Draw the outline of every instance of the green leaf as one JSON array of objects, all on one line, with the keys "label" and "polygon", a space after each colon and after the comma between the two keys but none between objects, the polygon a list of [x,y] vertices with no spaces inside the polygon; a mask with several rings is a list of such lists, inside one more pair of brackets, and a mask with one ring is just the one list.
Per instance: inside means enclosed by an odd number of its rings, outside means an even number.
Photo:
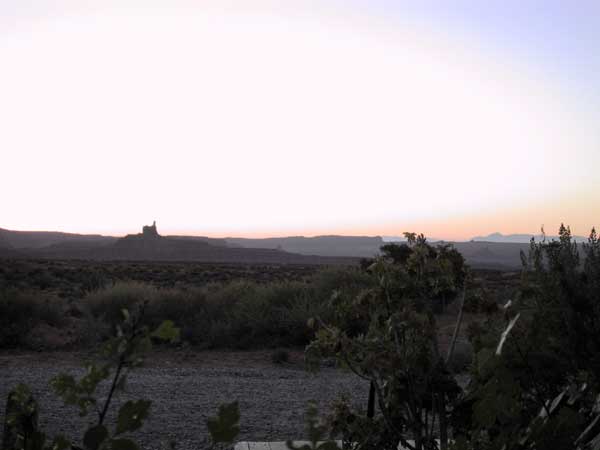
[{"label": "green leaf", "polygon": [[97,387],[100,383],[108,378],[110,374],[110,369],[108,365],[98,366],[94,364],[89,364],[87,367],[87,374],[80,380],[79,384],[81,391],[85,393],[90,394],[94,393]]},{"label": "green leaf", "polygon": [[174,343],[178,342],[180,338],[180,329],[174,326],[173,322],[169,320],[166,320],[153,332],[151,336],[164,341]]},{"label": "green leaf", "polygon": [[141,427],[144,419],[148,417],[151,405],[151,401],[145,400],[140,400],[136,401],[127,401],[120,409],[118,415],[116,433],[117,435],[128,431],[135,431]]},{"label": "green leaf", "polygon": [[50,383],[56,394],[63,399],[64,402],[68,404],[76,404],[78,397],[78,387],[76,382],[73,376],[64,374],[60,374],[52,379]]},{"label": "green leaf", "polygon": [[139,450],[138,446],[135,442],[130,439],[122,438],[118,439],[112,439],[110,442],[110,449],[113,450]]},{"label": "green leaf", "polygon": [[240,417],[239,406],[237,401],[229,404],[223,404],[219,406],[218,416],[209,418],[207,424],[209,432],[214,443],[223,443],[227,444],[232,443],[240,432],[239,423]]},{"label": "green leaf", "polygon": [[93,450],[97,450],[100,446],[108,437],[109,433],[105,426],[101,425],[96,425],[96,426],[89,428],[86,432],[84,436],[83,442],[86,449]]},{"label": "green leaf", "polygon": [[309,443],[300,446],[296,446],[293,441],[288,440],[286,443],[287,448],[291,450],[339,450],[338,444],[334,441],[326,441],[327,427],[319,421],[318,412],[315,402],[309,402],[306,414],[306,421]]}]

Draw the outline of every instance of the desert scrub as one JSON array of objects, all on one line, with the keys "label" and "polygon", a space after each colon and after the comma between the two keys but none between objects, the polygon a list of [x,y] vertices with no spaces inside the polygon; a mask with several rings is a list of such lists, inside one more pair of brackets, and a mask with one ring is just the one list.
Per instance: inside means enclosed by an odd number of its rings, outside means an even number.
[{"label": "desert scrub", "polygon": [[24,292],[13,289],[0,290],[0,348],[10,348],[27,346],[26,337],[32,328],[41,323],[54,327],[60,327],[65,325],[66,320],[64,314],[66,307],[66,301],[48,294],[44,295],[37,293]]},{"label": "desert scrub", "polygon": [[149,285],[137,282],[118,282],[111,286],[99,289],[88,294],[83,298],[83,307],[90,313],[94,319],[100,319],[108,323],[114,324],[120,320],[123,309],[129,309],[143,302],[155,300],[157,289]]},{"label": "desert scrub", "polygon": [[309,309],[299,321],[295,320],[292,312],[296,305],[305,301],[306,297],[306,284],[299,282],[278,282],[267,285],[257,286],[237,304],[232,316],[232,325],[235,337],[241,340],[245,338],[248,345],[273,347],[279,345],[296,345],[308,342],[298,342],[295,335],[297,331],[296,327],[306,327],[306,322],[310,316]]},{"label": "desert scrub", "polygon": [[[120,282],[87,295],[83,301],[83,307],[87,312],[90,329],[95,329],[100,340],[112,332],[112,327],[119,319],[121,309],[129,309],[142,302],[146,303],[145,325],[156,326],[163,320],[171,320],[181,325],[183,338],[192,344],[210,348],[217,347],[247,348],[261,346],[272,347],[279,344],[295,345],[307,343],[309,338],[306,321],[315,311],[306,300],[306,284],[298,282],[277,282],[266,285],[244,281],[235,281],[227,283],[212,284],[199,288],[187,289],[156,288],[150,285],[136,282]],[[299,333],[296,329],[297,325],[305,329]]]},{"label": "desert scrub", "polygon": [[372,287],[376,284],[374,279],[366,271],[356,267],[327,267],[317,272],[309,279],[309,283],[312,295],[323,301],[328,301],[333,292],[345,291],[343,292],[349,295],[354,295],[366,288]]},{"label": "desert scrub", "polygon": [[[171,320],[180,326],[183,341],[202,348],[271,348],[306,345],[313,336],[313,331],[306,325],[309,318],[317,316],[329,321],[333,315],[330,300],[333,295],[353,296],[358,292],[373,285],[374,279],[360,269],[334,267],[322,269],[302,280],[273,280],[269,282],[250,280],[232,280],[174,287],[159,287],[151,282],[131,281],[120,281],[103,284],[103,280],[113,278],[97,269],[97,277],[90,275],[90,282],[82,283],[91,290],[83,293],[77,288],[72,292],[80,292],[78,299],[68,295],[69,305],[65,307],[53,301],[36,303],[36,313],[24,312],[21,319],[9,321],[20,326],[15,332],[11,331],[11,336],[17,336],[32,325],[26,319],[40,316],[45,323],[55,324],[65,317],[78,325],[78,345],[93,345],[106,339],[114,332],[115,325],[120,319],[121,310],[133,308],[144,302],[147,306],[143,324],[154,328],[164,320]],[[46,299],[50,297],[50,293],[38,291],[37,297]],[[27,299],[18,307],[26,310],[31,306]],[[0,341],[0,346],[7,347],[6,340]],[[10,345],[18,346],[23,344],[17,341]],[[127,266],[131,271],[138,266],[133,266]]]},{"label": "desert scrub", "polygon": [[[195,324],[183,322],[184,336],[189,336],[193,343],[211,348],[218,347],[248,348],[255,347],[272,347],[278,345],[295,345],[294,325],[305,326],[310,310],[306,311],[298,323],[293,318],[298,314],[293,310],[306,294],[306,284],[298,282],[276,282],[264,285],[253,282],[236,281],[223,284],[212,284],[201,290],[193,291],[189,293],[195,311],[197,311]],[[309,342],[306,338],[301,343]]]}]

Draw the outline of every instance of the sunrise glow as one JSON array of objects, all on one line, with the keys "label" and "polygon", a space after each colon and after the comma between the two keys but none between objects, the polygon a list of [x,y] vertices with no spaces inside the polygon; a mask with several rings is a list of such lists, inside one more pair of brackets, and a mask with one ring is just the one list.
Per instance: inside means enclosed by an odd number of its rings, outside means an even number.
[{"label": "sunrise glow", "polygon": [[464,239],[487,232],[536,232],[542,224],[553,230],[563,221],[582,235],[599,222],[600,113],[591,100],[600,86],[588,86],[589,96],[581,95],[584,81],[546,68],[541,60],[528,59],[529,51],[517,52],[469,28],[451,21],[396,7],[386,13],[384,5],[371,9],[360,3],[280,6],[269,2],[229,2],[227,8],[216,3],[167,2],[139,12],[133,0],[84,8],[71,1],[27,15],[10,11],[0,23],[0,149],[2,161],[0,227],[122,234],[137,230],[141,224],[157,220],[162,232],[220,236],[255,236],[301,234],[397,234],[410,229],[447,239]]}]

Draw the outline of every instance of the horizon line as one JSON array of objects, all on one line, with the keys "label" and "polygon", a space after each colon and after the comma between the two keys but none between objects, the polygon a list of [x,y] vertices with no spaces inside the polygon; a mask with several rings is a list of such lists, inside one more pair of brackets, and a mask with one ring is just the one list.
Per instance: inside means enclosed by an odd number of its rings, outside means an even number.
[{"label": "horizon line", "polygon": [[[354,233],[350,233],[342,231],[338,232],[309,232],[302,234],[277,232],[270,234],[263,232],[255,232],[235,234],[227,234],[210,232],[208,233],[202,233],[197,231],[175,230],[168,227],[166,232],[159,231],[160,236],[177,236],[204,237],[212,239],[263,239],[292,238],[296,237],[305,238],[330,237],[365,237],[374,238],[379,237],[383,239],[398,238],[404,241],[403,232],[393,233],[375,233],[371,234],[359,232]],[[106,237],[122,238],[128,235],[132,235],[141,234],[141,226],[138,232],[108,231],[67,231],[63,229],[26,229],[4,228],[0,226],[0,230],[19,232],[42,233],[56,233],[80,235],[94,235]],[[489,233],[482,233],[465,238],[459,238],[441,237],[434,235],[429,236],[425,233],[425,237],[432,242],[468,242],[478,238],[485,238],[495,235],[499,235],[503,237],[522,236],[528,236],[537,237],[542,235],[541,230],[536,233],[524,232],[505,233],[501,231],[496,231]],[[586,235],[578,235],[572,232],[572,237],[577,238],[586,238]],[[546,236],[554,237],[558,234],[546,233]]]}]

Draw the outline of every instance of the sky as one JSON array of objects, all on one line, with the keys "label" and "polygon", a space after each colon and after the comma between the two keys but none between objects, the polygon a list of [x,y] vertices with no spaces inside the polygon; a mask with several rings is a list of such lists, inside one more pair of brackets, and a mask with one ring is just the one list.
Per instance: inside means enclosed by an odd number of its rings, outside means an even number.
[{"label": "sky", "polygon": [[218,236],[267,236],[331,234],[397,235],[410,230],[445,239],[463,239],[491,233],[536,233],[542,225],[550,234],[564,221],[579,235],[600,224],[600,125],[600,1],[363,1],[177,0],[163,1],[1,0],[0,13],[0,227],[23,230],[52,230],[120,235],[136,231],[156,219],[160,233]]}]

